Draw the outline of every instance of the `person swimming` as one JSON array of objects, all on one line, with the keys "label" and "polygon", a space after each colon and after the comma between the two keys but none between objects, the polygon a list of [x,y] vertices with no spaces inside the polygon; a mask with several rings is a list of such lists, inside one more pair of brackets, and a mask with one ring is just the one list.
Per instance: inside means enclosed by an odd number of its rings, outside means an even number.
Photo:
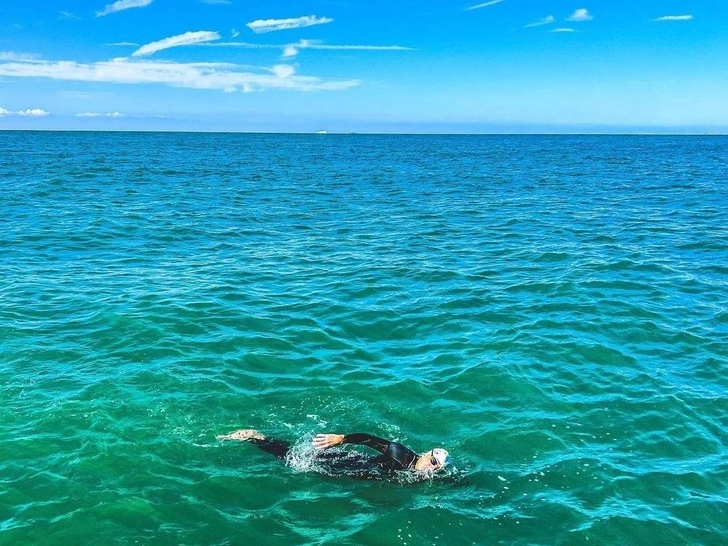
[{"label": "person swimming", "polygon": [[[398,471],[426,473],[440,470],[449,463],[449,452],[441,447],[419,454],[399,443],[387,440],[365,433],[356,433],[352,434],[317,434],[312,443],[317,452],[316,460],[325,470],[335,474],[342,473],[353,477],[369,479],[381,479]],[[215,437],[221,441],[230,440],[250,442],[263,451],[283,460],[289,456],[292,447],[291,442],[270,438],[253,429],[244,429]],[[338,450],[325,452],[331,448],[345,444],[364,445],[378,452],[378,456],[369,456],[361,453]]]}]

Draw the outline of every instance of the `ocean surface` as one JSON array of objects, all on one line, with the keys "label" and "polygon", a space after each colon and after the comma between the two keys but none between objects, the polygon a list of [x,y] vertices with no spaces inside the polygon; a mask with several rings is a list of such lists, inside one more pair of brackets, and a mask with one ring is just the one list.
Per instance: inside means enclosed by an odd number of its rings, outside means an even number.
[{"label": "ocean surface", "polygon": [[[278,135],[0,132],[0,545],[307,545],[639,545],[728,545],[728,139],[719,137]],[[429,479],[365,481],[320,474],[307,447],[314,433],[367,432],[399,441],[419,452],[440,446],[449,449],[454,465]],[[284,463],[246,443],[218,442],[214,436],[249,427],[295,443],[297,456]]]}]

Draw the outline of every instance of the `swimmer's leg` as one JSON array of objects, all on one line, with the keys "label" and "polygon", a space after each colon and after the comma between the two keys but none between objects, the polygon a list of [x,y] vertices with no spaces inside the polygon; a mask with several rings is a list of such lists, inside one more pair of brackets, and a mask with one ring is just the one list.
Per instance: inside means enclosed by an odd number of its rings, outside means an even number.
[{"label": "swimmer's leg", "polygon": [[216,436],[216,440],[228,440],[245,441],[249,441],[255,439],[260,440],[264,440],[267,438],[258,431],[253,429],[241,429],[226,435],[222,435]]},{"label": "swimmer's leg", "polygon": [[242,429],[226,435],[217,436],[217,440],[225,440],[248,441],[263,451],[271,454],[280,459],[284,460],[291,446],[290,442],[269,438],[257,431],[252,429]]},{"label": "swimmer's leg", "polygon": [[280,459],[285,459],[290,449],[291,445],[289,442],[270,438],[266,438],[265,440],[259,440],[255,439],[251,440],[251,443],[263,451],[271,454]]}]

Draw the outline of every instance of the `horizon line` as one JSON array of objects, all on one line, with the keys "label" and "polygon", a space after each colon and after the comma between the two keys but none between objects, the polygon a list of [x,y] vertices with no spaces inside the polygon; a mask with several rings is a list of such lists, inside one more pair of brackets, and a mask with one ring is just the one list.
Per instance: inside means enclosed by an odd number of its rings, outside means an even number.
[{"label": "horizon line", "polygon": [[68,129],[61,128],[55,129],[1,128],[0,132],[73,133],[171,133],[194,134],[230,134],[253,135],[309,135],[324,138],[330,136],[700,136],[723,137],[728,136],[728,132],[596,132],[471,132],[421,132],[343,131],[334,131],[323,133],[315,131],[257,131],[235,130],[201,130],[179,129]]}]

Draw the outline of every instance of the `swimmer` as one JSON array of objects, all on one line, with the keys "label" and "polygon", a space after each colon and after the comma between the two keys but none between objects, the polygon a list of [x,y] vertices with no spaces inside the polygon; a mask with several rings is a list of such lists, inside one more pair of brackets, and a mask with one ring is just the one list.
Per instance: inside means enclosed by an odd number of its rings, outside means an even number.
[{"label": "swimmer", "polygon": [[[319,434],[313,440],[313,446],[319,453],[316,458],[325,468],[335,471],[342,471],[355,477],[368,478],[380,478],[395,471],[404,471],[425,473],[438,471],[449,463],[449,453],[445,449],[437,448],[418,454],[401,444],[363,433],[345,434]],[[286,459],[292,445],[285,441],[269,438],[254,429],[243,429],[226,435],[216,436],[218,440],[248,441],[263,451],[271,454],[280,459]],[[331,448],[345,444],[364,445],[378,452],[378,456],[371,457],[360,453],[337,450],[323,453]]]}]

